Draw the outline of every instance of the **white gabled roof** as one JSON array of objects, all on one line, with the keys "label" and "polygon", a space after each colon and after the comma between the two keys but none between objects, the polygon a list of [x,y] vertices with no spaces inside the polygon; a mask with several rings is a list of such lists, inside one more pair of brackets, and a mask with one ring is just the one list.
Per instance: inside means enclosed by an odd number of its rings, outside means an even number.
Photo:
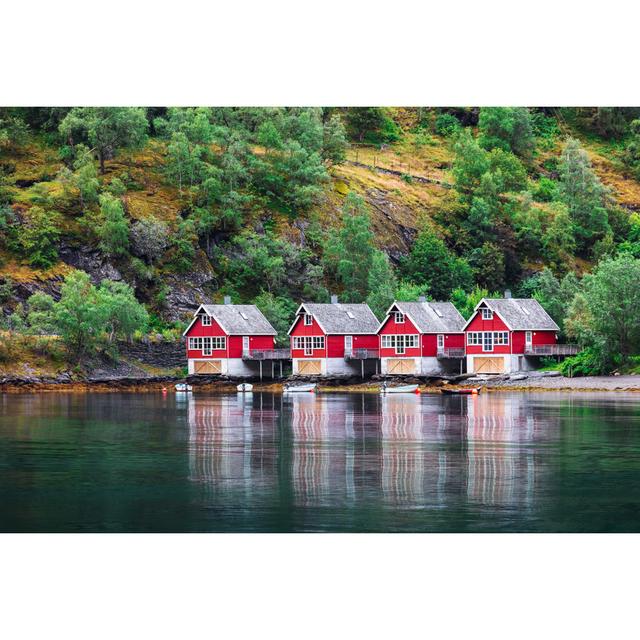
[{"label": "white gabled roof", "polygon": [[379,322],[367,304],[317,303],[302,303],[296,312],[296,317],[288,332],[289,336],[295,326],[302,312],[312,315],[320,327],[326,335],[376,334]]},{"label": "white gabled roof", "polygon": [[277,335],[276,331],[256,305],[221,304],[223,305],[201,305],[195,313],[192,321],[184,332],[183,336],[187,334],[199,316],[205,313],[214,318],[227,335]]},{"label": "white gabled roof", "polygon": [[463,317],[454,305],[450,302],[439,302],[426,301],[422,302],[394,302],[387,311],[384,321],[379,325],[378,332],[382,329],[388,318],[391,311],[395,309],[405,314],[420,333],[461,333],[465,322]]},{"label": "white gabled roof", "polygon": [[505,298],[495,299],[483,298],[476,306],[473,314],[464,326],[465,331],[481,307],[485,306],[498,315],[510,331],[518,331],[522,330],[531,331],[560,331],[559,327],[538,301],[533,298],[522,299],[516,298]]}]

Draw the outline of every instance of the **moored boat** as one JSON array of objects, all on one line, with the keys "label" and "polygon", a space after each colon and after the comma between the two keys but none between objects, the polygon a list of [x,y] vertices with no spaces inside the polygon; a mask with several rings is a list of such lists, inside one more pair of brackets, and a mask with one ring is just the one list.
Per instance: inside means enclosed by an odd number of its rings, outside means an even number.
[{"label": "moored boat", "polygon": [[176,392],[191,392],[192,390],[192,386],[188,384],[184,383],[179,383],[175,385],[175,388]]},{"label": "moored boat", "polygon": [[237,385],[237,391],[239,392],[243,392],[247,393],[253,391],[253,385],[249,383],[241,383]]},{"label": "moored boat", "polygon": [[382,394],[397,393],[420,393],[418,384],[406,385],[393,387],[389,387],[384,383],[380,391]]},{"label": "moored boat", "polygon": [[480,392],[480,388],[478,387],[476,388],[450,389],[444,388],[440,391],[444,394],[455,395],[476,395]]},{"label": "moored boat", "polygon": [[316,387],[316,383],[307,383],[309,384],[294,385],[296,386],[288,385],[283,386],[283,393],[304,392],[314,392]]}]

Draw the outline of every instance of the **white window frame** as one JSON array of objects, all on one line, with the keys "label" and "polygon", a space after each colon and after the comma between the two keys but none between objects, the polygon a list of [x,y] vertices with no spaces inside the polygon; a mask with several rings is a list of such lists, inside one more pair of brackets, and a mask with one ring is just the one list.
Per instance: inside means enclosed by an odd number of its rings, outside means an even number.
[{"label": "white window frame", "polygon": [[404,324],[405,322],[405,315],[404,313],[399,311],[395,311],[394,313],[393,311],[394,316],[394,320],[395,324]]},{"label": "white window frame", "polygon": [[528,347],[533,347],[532,343],[533,333],[532,331],[526,331],[525,334],[525,349],[528,345]]},{"label": "white window frame", "polygon": [[485,320],[492,320],[493,318],[493,311],[487,307],[483,307],[481,311],[482,311],[482,319]]},{"label": "white window frame", "polygon": [[504,331],[502,332],[494,332],[493,339],[494,347],[495,345],[504,346],[509,346],[509,331]]},{"label": "white window frame", "polygon": [[396,355],[404,355],[407,348],[417,348],[419,345],[419,336],[416,334],[383,334],[381,338],[381,348],[386,349],[393,349]]},{"label": "white window frame", "polygon": [[210,356],[212,353],[212,340],[210,336],[205,336],[207,337],[203,337],[203,341],[202,354],[205,356]]},{"label": "white window frame", "polygon": [[353,351],[353,336],[351,335],[345,335],[344,338],[344,348],[345,354],[351,354]]},{"label": "white window frame", "polygon": [[483,332],[482,351],[485,352],[494,352],[493,332]]},{"label": "white window frame", "polygon": [[312,339],[312,346],[313,350],[321,350],[325,348],[325,340],[324,336],[313,336]]},{"label": "white window frame", "polygon": [[202,326],[211,326],[212,322],[212,319],[210,315],[206,314],[202,315],[201,320]]},{"label": "white window frame", "polygon": [[440,352],[444,351],[444,344],[445,340],[444,338],[444,334],[437,334],[437,350]]},{"label": "white window frame", "polygon": [[313,324],[313,316],[310,314],[305,313],[304,316],[304,324],[305,326],[309,326]]},{"label": "white window frame", "polygon": [[226,336],[213,336],[212,339],[212,350],[226,350],[227,342]]},{"label": "white window frame", "polygon": [[190,337],[189,340],[189,350],[200,351],[201,351],[203,346],[202,337]]},{"label": "white window frame", "polygon": [[467,332],[467,346],[482,346],[482,332]]}]

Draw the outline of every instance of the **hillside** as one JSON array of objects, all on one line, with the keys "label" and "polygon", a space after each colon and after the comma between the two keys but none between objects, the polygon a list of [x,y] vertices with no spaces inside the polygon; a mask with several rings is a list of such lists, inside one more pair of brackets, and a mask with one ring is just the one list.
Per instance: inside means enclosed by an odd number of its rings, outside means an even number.
[{"label": "hillside", "polygon": [[[633,121],[639,115],[635,109],[442,109],[416,108],[300,109],[0,109],[0,300],[5,329],[28,326],[29,297],[40,290],[58,300],[63,279],[74,270],[86,271],[96,287],[104,279],[127,283],[148,312],[150,330],[176,334],[200,301],[220,301],[227,293],[237,302],[256,301],[279,329],[300,299],[324,300],[333,291],[350,300],[368,299],[379,315],[389,297],[426,294],[439,300],[480,287],[493,292],[507,288],[532,293],[531,276],[547,268],[559,279],[572,272],[580,277],[623,244],[637,252],[637,224],[633,213],[640,210],[640,156]],[[579,174],[584,183],[568,184]]]}]

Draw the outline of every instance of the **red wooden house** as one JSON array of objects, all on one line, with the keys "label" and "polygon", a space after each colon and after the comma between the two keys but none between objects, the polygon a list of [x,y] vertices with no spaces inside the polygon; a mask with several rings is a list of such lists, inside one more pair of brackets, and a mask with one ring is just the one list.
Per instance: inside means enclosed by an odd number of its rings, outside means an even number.
[{"label": "red wooden house", "polygon": [[191,323],[183,334],[187,339],[186,349],[189,374],[217,374],[241,377],[263,376],[263,361],[268,360],[272,363],[267,369],[273,376],[275,370],[274,363],[290,357],[288,350],[275,350],[276,331],[255,305],[238,305],[226,303],[222,305],[201,305],[195,313]]},{"label": "red wooden house", "polygon": [[466,337],[467,371],[481,373],[499,373],[533,369],[538,365],[537,360],[540,356],[555,355],[568,355],[577,352],[575,345],[557,345],[559,327],[536,299],[519,299],[507,297],[502,299],[482,299],[476,307],[473,314],[464,327]]},{"label": "red wooden house", "polygon": [[381,373],[393,375],[425,375],[450,371],[459,372],[461,363],[464,357],[464,319],[452,303],[421,300],[417,302],[394,302],[389,309],[385,318],[379,327],[380,347]]},{"label": "red wooden house", "polygon": [[334,296],[332,304],[302,303],[297,311],[295,320],[289,331],[291,342],[291,355],[294,375],[347,375],[372,373],[376,371],[378,354],[377,319],[367,304],[340,304]]}]

